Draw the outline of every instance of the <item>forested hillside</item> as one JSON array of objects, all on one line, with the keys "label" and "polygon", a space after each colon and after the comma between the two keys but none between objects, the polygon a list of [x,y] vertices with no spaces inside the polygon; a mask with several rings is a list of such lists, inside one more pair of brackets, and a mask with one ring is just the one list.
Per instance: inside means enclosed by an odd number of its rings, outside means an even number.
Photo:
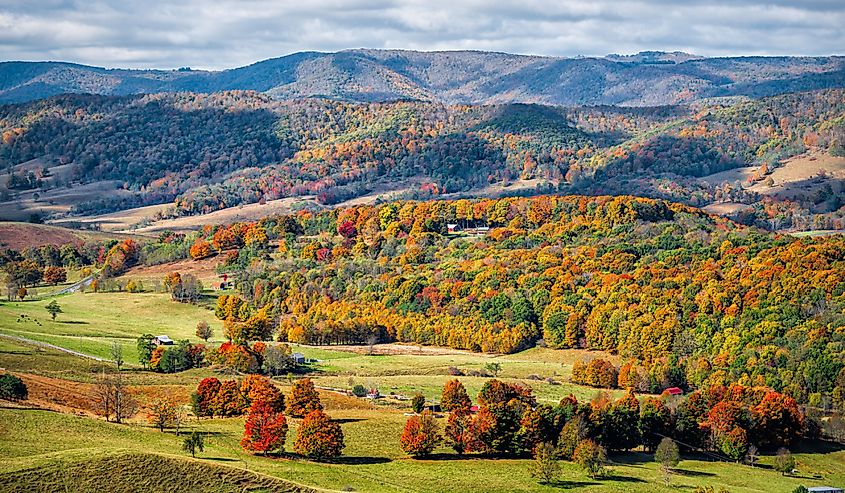
[{"label": "forested hillside", "polygon": [[845,86],[845,64],[842,57],[744,57],[706,58],[680,53],[646,52],[631,56],[560,58],[473,51],[433,52],[363,49],[330,53],[302,52],[258,62],[248,66],[216,72],[181,70],[120,70],[54,62],[0,62],[0,102],[22,102],[65,93],[89,93],[109,95],[186,91],[206,93],[233,90],[249,90],[265,92],[281,99],[320,97],[350,101],[390,101],[410,99],[455,104],[537,103],[557,105],[617,105],[638,106],[680,104],[714,96],[741,96],[760,97],[784,93]]},{"label": "forested hillside", "polygon": [[774,387],[805,401],[810,393],[830,394],[845,363],[845,240],[840,237],[800,240],[747,228],[682,205],[639,197],[544,197],[470,201],[401,202],[271,218],[255,223],[208,228],[189,236],[164,234],[160,243],[146,246],[140,255],[144,262],[155,262],[186,255],[188,248],[195,259],[221,254],[222,270],[235,276],[239,295],[219,298],[216,315],[224,320],[227,336],[238,342],[274,336],[284,341],[324,344],[398,341],[490,352],[508,353],[531,347],[541,339],[551,347],[609,350],[631,361],[660,386],[704,387],[732,382]]},{"label": "forested hillside", "polygon": [[[518,180],[539,180],[537,187],[520,193],[559,192],[633,194],[670,199],[698,206],[727,201],[755,204],[762,199],[737,183],[709,184],[697,178],[745,166],[760,166],[755,180],[761,180],[785,158],[813,149],[845,156],[845,91],[838,89],[782,95],[758,100],[644,108],[596,107],[563,108],[535,105],[451,106],[425,102],[347,103],[317,99],[283,102],[255,92],[187,93],[118,97],[67,95],[21,105],[0,106],[0,165],[9,172],[4,196],[11,199],[18,190],[44,189],[100,180],[120,180],[135,198],[95,198],[76,207],[76,212],[102,212],[138,205],[176,200],[176,214],[200,214],[240,204],[291,196],[316,195],[319,203],[332,204],[376,190],[387,181],[406,190],[405,197],[422,198],[453,194],[472,194],[492,184],[505,185]],[[825,215],[832,226],[841,223],[841,194],[832,188],[825,196],[796,197],[783,213],[785,227],[807,228],[810,224],[791,220],[796,211]],[[65,180],[50,179],[52,166],[68,165]],[[765,224],[770,210],[746,217],[748,223]],[[15,166],[38,158],[43,167],[20,169]]]}]

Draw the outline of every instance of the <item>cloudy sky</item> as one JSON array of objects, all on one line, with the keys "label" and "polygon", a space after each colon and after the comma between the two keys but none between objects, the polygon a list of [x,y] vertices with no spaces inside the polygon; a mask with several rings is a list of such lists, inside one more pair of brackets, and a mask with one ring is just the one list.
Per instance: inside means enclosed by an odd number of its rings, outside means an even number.
[{"label": "cloudy sky", "polygon": [[173,68],[183,66],[212,69],[229,68],[298,51],[334,51],[357,47],[432,50],[472,49],[559,56],[626,54],[646,50],[685,51],[703,55],[814,55],[845,54],[845,0],[769,1],[727,0],[546,0],[219,0],[0,0],[0,60],[63,60],[110,67],[149,68]]}]

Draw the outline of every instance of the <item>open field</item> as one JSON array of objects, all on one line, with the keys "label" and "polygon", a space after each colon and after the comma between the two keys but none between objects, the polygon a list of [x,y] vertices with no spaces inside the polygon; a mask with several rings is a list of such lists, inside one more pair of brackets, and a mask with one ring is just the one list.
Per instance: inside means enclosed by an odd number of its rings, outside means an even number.
[{"label": "open field", "polygon": [[[327,411],[342,423],[347,446],[342,457],[332,463],[320,464],[296,458],[265,458],[248,455],[240,450],[237,443],[242,433],[243,418],[211,419],[190,422],[187,427],[208,433],[206,450],[195,460],[177,457],[181,439],[170,432],[161,433],[140,422],[124,425],[117,425],[90,418],[30,409],[0,409],[0,455],[5,458],[0,467],[0,475],[6,485],[18,485],[33,481],[33,469],[50,470],[53,463],[63,463],[63,468],[78,468],[94,458],[105,460],[119,455],[164,454],[166,460],[193,467],[222,465],[249,470],[307,485],[334,490],[378,492],[425,492],[464,491],[469,492],[554,491],[577,488],[587,491],[607,491],[654,492],[686,490],[705,485],[724,487],[733,493],[790,491],[799,485],[837,484],[845,480],[845,452],[828,450],[821,454],[796,453],[800,477],[784,477],[771,470],[772,457],[763,457],[758,467],[691,459],[683,460],[669,487],[665,485],[650,455],[641,453],[620,454],[612,457],[613,477],[600,480],[590,480],[572,463],[562,462],[562,480],[556,485],[539,485],[528,473],[529,459],[494,459],[475,457],[461,458],[445,447],[440,447],[430,459],[409,459],[398,448],[398,438],[405,420],[402,412],[384,409],[344,409],[328,404]],[[291,419],[286,449],[290,452],[298,420]],[[201,481],[191,473],[181,481]]]},{"label": "open field", "polygon": [[206,214],[168,219],[157,221],[147,226],[131,230],[139,234],[157,234],[162,231],[169,230],[180,232],[196,230],[204,225],[211,225],[230,224],[235,222],[254,221],[272,215],[286,214],[292,212],[294,204],[301,202],[313,202],[313,196],[302,196],[268,201],[263,205],[258,203],[228,208]]},{"label": "open field", "polygon": [[182,275],[190,274],[193,275],[202,282],[205,288],[210,288],[216,283],[221,282],[215,270],[216,266],[221,262],[221,256],[198,260],[187,259],[164,264],[150,266],[142,265],[132,267],[120,277],[126,280],[132,279],[148,283],[160,282],[169,272],[178,272]]},{"label": "open field", "polygon": [[28,220],[32,214],[39,214],[42,218],[52,215],[63,215],[68,213],[74,205],[90,201],[93,199],[112,198],[131,196],[132,192],[122,189],[123,182],[113,180],[74,185],[70,187],[53,188],[45,191],[40,189],[19,192],[14,200],[0,203],[0,220]]},{"label": "open field", "polygon": [[127,231],[133,226],[146,219],[152,218],[156,213],[165,209],[171,206],[171,204],[160,204],[134,208],[102,215],[77,216],[49,221],[49,223],[60,226],[73,227],[79,225],[87,227],[96,226],[99,230],[108,232]]},{"label": "open field", "polygon": [[772,179],[772,186],[766,185],[765,180],[749,185],[748,180],[760,168],[756,167],[746,167],[729,170],[703,177],[702,180],[713,185],[738,182],[745,188],[763,195],[773,196],[780,199],[790,199],[803,195],[810,195],[826,184],[831,184],[834,192],[839,191],[840,185],[845,178],[845,158],[832,156],[825,152],[812,151],[805,154],[786,160],[779,166],[766,175]]},{"label": "open field", "polygon": [[34,246],[40,246],[49,244],[59,246],[68,243],[80,243],[86,241],[104,241],[110,239],[123,239],[128,235],[121,235],[88,231],[75,230],[49,225],[18,222],[0,222],[0,248],[8,248],[19,250]]},{"label": "open field", "polygon": [[154,293],[75,293],[55,298],[64,311],[53,322],[44,307],[49,301],[0,302],[0,332],[52,344],[95,356],[109,357],[112,342],[117,342],[123,347],[124,357],[129,364],[138,364],[135,341],[142,333],[166,334],[175,340],[188,339],[196,342],[195,330],[197,322],[204,319],[211,325],[218,340],[222,337],[222,325],[209,310],[199,306],[172,302],[168,294]]}]

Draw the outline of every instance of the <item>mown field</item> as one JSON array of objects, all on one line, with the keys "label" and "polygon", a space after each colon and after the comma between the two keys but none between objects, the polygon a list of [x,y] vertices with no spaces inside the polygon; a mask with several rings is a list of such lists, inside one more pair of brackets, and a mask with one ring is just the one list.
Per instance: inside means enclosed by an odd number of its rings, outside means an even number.
[{"label": "mown field", "polygon": [[[758,467],[711,461],[704,457],[685,457],[668,486],[648,453],[630,453],[611,456],[613,473],[611,478],[591,481],[577,465],[562,461],[562,479],[554,485],[541,485],[529,475],[530,458],[504,459],[459,456],[443,445],[429,460],[409,459],[398,446],[407,411],[399,401],[388,406],[324,391],[320,392],[328,413],[342,423],[347,445],[342,458],[330,463],[316,463],[293,456],[292,447],[299,420],[291,419],[285,457],[256,457],[242,451],[238,443],[243,431],[244,418],[189,419],[185,429],[207,433],[206,448],[195,461],[180,451],[181,438],[171,430],[161,433],[146,423],[142,412],[127,424],[107,423],[92,416],[85,397],[68,395],[87,392],[104,363],[0,337],[0,367],[21,374],[31,385],[31,403],[0,408],[0,491],[175,491],[296,491],[296,485],[274,481],[273,477],[326,490],[389,492],[537,492],[573,489],[600,492],[634,492],[691,491],[698,486],[723,487],[732,492],[792,491],[797,485],[845,484],[845,451],[832,449],[797,450],[799,477],[783,477],[771,469],[773,457],[763,457]],[[570,393],[587,400],[598,391],[568,382],[572,363],[585,353],[537,348],[504,357],[450,350],[425,352],[415,347],[390,349],[392,354],[368,355],[366,350],[351,353],[348,348],[297,346],[293,349],[319,361],[310,365],[310,374],[319,386],[348,388],[355,383],[378,387],[383,394],[412,394],[419,391],[436,401],[452,366],[465,371],[480,370],[491,361],[501,363],[500,377],[532,386],[540,401],[553,402]],[[107,358],[112,341],[123,343],[126,361],[137,363],[133,339],[142,332],[167,333],[173,337],[197,340],[193,333],[196,321],[204,318],[215,325],[215,338],[220,340],[220,328],[210,309],[174,303],[164,294],[80,293],[57,298],[65,311],[55,323],[49,320],[44,301],[0,304],[0,333],[21,336]],[[200,379],[217,373],[211,367],[170,375],[150,373],[131,365],[123,371],[143,402],[166,391],[185,401]],[[460,377],[473,399],[486,379],[482,377]],[[162,470],[158,483],[139,473],[138,466]],[[23,313],[38,318],[40,325],[15,321]],[[283,376],[276,383],[287,393],[291,381]],[[557,385],[535,378],[553,377]]]},{"label": "mown field", "polygon": [[222,337],[222,325],[210,310],[199,306],[171,302],[169,294],[155,293],[90,293],[75,293],[55,298],[63,311],[54,322],[45,308],[50,300],[0,302],[0,333],[26,338],[55,345],[94,356],[108,358],[114,341],[122,345],[125,361],[130,364],[137,364],[136,340],[141,334],[150,333],[155,335],[166,334],[175,340],[188,339],[198,342],[195,332],[197,323],[204,319],[212,326],[216,339]]}]

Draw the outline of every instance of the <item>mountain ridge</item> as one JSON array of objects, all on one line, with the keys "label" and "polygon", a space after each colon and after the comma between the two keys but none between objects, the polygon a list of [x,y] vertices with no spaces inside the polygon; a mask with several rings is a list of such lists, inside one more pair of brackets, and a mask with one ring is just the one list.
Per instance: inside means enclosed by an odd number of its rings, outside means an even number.
[{"label": "mountain ridge", "polygon": [[650,106],[688,103],[709,97],[728,96],[760,97],[790,92],[839,87],[845,87],[845,56],[807,57],[702,57],[680,52],[643,52],[636,54],[570,58],[468,50],[430,52],[406,50],[351,49],[335,52],[305,51],[259,61],[245,66],[218,71],[183,69],[168,70],[104,68],[68,62],[0,62],[0,103],[19,103],[65,93],[89,93],[107,95],[170,92],[197,92],[208,93],[231,90],[255,90],[285,100],[313,97],[365,102],[413,99],[453,104],[535,103],[567,106],[592,105]]}]

